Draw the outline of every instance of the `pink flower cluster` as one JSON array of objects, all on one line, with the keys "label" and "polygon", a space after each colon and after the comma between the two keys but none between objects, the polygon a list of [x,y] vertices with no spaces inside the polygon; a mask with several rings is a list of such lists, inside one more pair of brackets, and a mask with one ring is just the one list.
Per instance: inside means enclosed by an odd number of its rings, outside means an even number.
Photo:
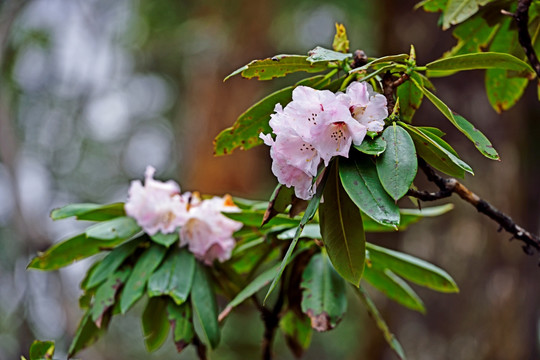
[{"label": "pink flower cluster", "polygon": [[303,199],[310,199],[316,191],[316,184],[312,184],[321,160],[327,165],[333,156],[348,156],[351,144],[360,145],[368,131],[378,132],[383,130],[384,120],[388,115],[386,98],[382,95],[374,92],[370,84],[363,82],[352,82],[344,93],[334,93],[328,90],[318,90],[303,86],[296,87],[292,94],[292,101],[284,107],[277,103],[269,123],[275,135],[275,139],[269,134],[259,134],[265,144],[271,146],[272,170],[280,183],[289,187],[294,186],[296,197]]},{"label": "pink flower cluster", "polygon": [[144,187],[139,180],[132,181],[129,191],[129,197],[125,204],[126,214],[134,218],[147,234],[152,236],[159,232],[167,234],[180,230],[180,246],[186,246],[200,260],[210,266],[216,258],[221,262],[229,259],[236,242],[231,235],[242,227],[241,223],[228,218],[221,212],[239,212],[240,210],[233,202],[229,195],[201,200],[197,193],[185,193],[181,194],[179,185],[173,181],[163,182],[153,179],[155,171],[154,167],[148,166],[145,173],[145,182]]}]

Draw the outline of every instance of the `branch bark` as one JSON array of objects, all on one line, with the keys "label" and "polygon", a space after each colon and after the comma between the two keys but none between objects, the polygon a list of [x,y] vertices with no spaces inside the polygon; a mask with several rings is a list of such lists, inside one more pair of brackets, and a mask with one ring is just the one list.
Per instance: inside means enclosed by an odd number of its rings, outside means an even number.
[{"label": "branch bark", "polygon": [[518,4],[517,9],[515,14],[511,13],[507,11],[503,10],[501,12],[506,15],[512,16],[516,22],[518,31],[518,40],[520,44],[523,48],[529,62],[536,73],[538,78],[540,79],[540,62],[536,53],[533,46],[531,37],[528,28],[529,17],[528,13],[532,0],[518,0]]},{"label": "branch bark", "polygon": [[444,178],[437,174],[432,167],[427,164],[423,159],[419,158],[419,165],[427,177],[429,181],[437,185],[440,191],[436,192],[421,191],[410,189],[408,195],[424,201],[431,201],[449,197],[454,193],[473,206],[481,213],[487,216],[500,225],[500,228],[513,235],[512,237],[523,242],[523,249],[527,255],[533,255],[535,250],[540,253],[540,237],[531,233],[515,223],[515,221],[509,216],[496,208],[488,202],[471,191],[457,180],[453,178]]}]

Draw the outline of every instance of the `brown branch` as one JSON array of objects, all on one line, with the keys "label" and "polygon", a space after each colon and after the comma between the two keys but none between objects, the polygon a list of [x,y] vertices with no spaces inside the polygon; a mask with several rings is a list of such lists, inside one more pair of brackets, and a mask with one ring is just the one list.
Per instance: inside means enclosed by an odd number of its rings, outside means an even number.
[{"label": "brown branch", "polygon": [[387,105],[388,113],[391,114],[394,108],[395,104],[395,94],[396,88],[402,84],[409,79],[409,75],[404,73],[398,78],[396,80],[390,72],[386,72],[382,79],[383,87],[383,94],[387,100]]},{"label": "brown branch", "polygon": [[515,14],[509,12],[505,10],[500,11],[505,15],[512,16],[516,22],[518,31],[518,40],[523,48],[529,62],[536,73],[538,78],[540,79],[540,62],[532,44],[532,40],[528,28],[529,17],[528,13],[532,0],[518,0],[518,6]]},{"label": "brown branch", "polygon": [[472,205],[481,213],[486,215],[500,225],[501,228],[512,234],[514,238],[524,242],[523,249],[529,256],[534,253],[533,249],[540,253],[540,237],[534,235],[515,223],[513,219],[493,206],[488,202],[471,191],[457,180],[453,178],[444,178],[437,174],[432,167],[427,164],[423,159],[419,158],[419,165],[429,180],[434,183],[439,187],[440,191],[434,193],[410,189],[407,195],[412,196],[424,201],[430,201],[448,197],[455,193],[464,200]]}]

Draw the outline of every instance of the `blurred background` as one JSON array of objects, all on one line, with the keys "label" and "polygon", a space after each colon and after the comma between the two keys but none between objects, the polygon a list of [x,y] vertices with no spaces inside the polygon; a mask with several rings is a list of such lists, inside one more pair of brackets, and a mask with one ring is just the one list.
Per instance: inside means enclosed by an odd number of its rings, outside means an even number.
[{"label": "blurred background", "polygon": [[[414,1],[320,0],[225,0],[176,1],[126,0],[2,0],[0,10],[0,360],[13,360],[26,353],[33,339],[56,340],[58,358],[64,357],[81,315],[78,307],[79,283],[89,262],[85,260],[54,273],[24,270],[31,256],[86,226],[67,219],[54,223],[47,218],[51,209],[73,202],[105,203],[125,200],[130,179],[141,178],[148,163],[157,168],[158,178],[178,180],[183,190],[266,199],[277,182],[271,173],[268,148],[263,147],[218,158],[212,156],[212,139],[251,104],[279,87],[294,82],[295,77],[264,83],[237,78],[222,83],[224,76],[253,59],[284,53],[304,53],[318,45],[331,47],[336,21],[346,24],[352,49],[363,49],[370,57],[408,52],[411,42],[416,46],[419,64],[434,60],[455,43],[450,31],[442,32],[437,26],[438,15],[413,10]],[[417,224],[402,234],[368,235],[368,240],[410,253],[443,267],[455,278],[462,292],[448,296],[415,287],[428,307],[426,316],[405,309],[373,291],[374,299],[411,359],[539,359],[540,320],[540,270],[537,256],[526,256],[518,243],[509,243],[510,234],[497,232],[497,225],[455,198],[456,209],[449,214]],[[424,104],[416,118],[419,124],[432,124],[446,130],[448,140],[477,173],[464,179],[464,183],[533,233],[540,231],[540,159],[538,148],[540,109],[532,83],[517,106],[499,117],[488,104],[481,71],[434,81],[440,97],[471,121],[489,137],[501,155],[501,163],[485,159],[428,104]],[[305,359],[394,359],[382,336],[355,298],[351,298],[347,316],[333,332],[315,335]],[[125,316],[115,318],[106,337],[77,357],[88,360],[174,359],[178,357],[170,340],[154,355],[145,353],[137,308]],[[225,324],[222,346],[210,356],[216,359],[258,358],[263,329],[258,314],[248,307],[240,307]],[[278,359],[292,359],[280,335],[275,348]],[[188,348],[179,358],[196,358],[193,349]],[[420,173],[416,183],[420,188],[429,186]]]}]

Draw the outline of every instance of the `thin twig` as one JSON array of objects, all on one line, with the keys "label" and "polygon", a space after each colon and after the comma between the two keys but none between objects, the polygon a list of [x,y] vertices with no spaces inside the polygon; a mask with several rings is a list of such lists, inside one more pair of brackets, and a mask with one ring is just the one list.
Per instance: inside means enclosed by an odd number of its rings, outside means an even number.
[{"label": "thin twig", "polygon": [[524,242],[523,249],[529,256],[534,253],[533,249],[540,253],[540,237],[534,235],[515,223],[513,219],[493,206],[488,202],[471,191],[457,180],[453,178],[444,178],[437,174],[432,167],[427,164],[423,159],[419,158],[419,165],[430,181],[434,183],[439,187],[440,191],[432,193],[425,191],[409,190],[408,195],[412,196],[424,201],[430,201],[448,197],[455,193],[464,200],[472,205],[481,213],[486,215],[500,225],[501,228],[513,235],[512,238]]},{"label": "thin twig", "polygon": [[540,79],[540,62],[532,44],[532,40],[528,30],[529,14],[528,15],[529,10],[532,0],[518,0],[518,4],[517,9],[515,14],[512,13],[505,10],[501,10],[501,13],[508,16],[512,16],[516,22],[518,31],[518,40],[523,48],[529,62],[536,73],[538,78]]}]

